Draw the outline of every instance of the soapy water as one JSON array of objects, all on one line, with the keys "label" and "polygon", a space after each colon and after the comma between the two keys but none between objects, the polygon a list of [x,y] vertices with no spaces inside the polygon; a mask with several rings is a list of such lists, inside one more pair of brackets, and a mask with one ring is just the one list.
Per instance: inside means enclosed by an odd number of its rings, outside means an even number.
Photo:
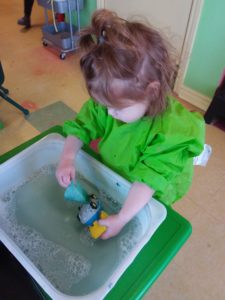
[{"label": "soapy water", "polygon": [[[134,218],[121,232],[117,237],[105,241],[92,239],[86,227],[81,224],[76,220],[77,204],[64,201],[63,196],[64,190],[58,186],[55,177],[55,165],[46,165],[33,173],[33,175],[24,181],[8,190],[0,200],[0,209],[2,217],[0,220],[0,226],[34,264],[57,289],[64,293],[71,295],[83,295],[94,290],[103,284],[119,264],[129,253],[138,242],[142,231],[142,227],[138,218]],[[104,191],[99,191],[80,174],[77,174],[77,178],[88,193],[97,193],[103,204],[103,208],[110,213],[115,213],[121,208],[121,204],[111,197]]]},{"label": "soapy water", "polygon": [[34,264],[53,284],[56,288],[65,293],[69,293],[73,285],[79,282],[88,275],[91,267],[90,261],[88,261],[85,257],[78,253],[75,253],[47,239],[40,233],[29,226],[20,225],[16,217],[16,207],[15,203],[16,190],[20,187],[14,187],[0,200],[0,209],[4,217],[0,219],[0,226]]}]

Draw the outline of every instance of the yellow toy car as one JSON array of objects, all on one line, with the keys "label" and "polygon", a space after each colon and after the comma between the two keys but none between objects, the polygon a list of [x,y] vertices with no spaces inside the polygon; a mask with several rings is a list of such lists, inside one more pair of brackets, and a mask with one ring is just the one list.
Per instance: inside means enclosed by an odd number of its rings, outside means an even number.
[{"label": "yellow toy car", "polygon": [[90,195],[90,202],[79,207],[79,212],[77,216],[78,220],[83,224],[87,226],[90,232],[91,236],[95,239],[99,238],[106,230],[107,228],[104,226],[99,225],[98,220],[106,218],[109,215],[104,211],[103,211],[99,201],[94,194]]}]

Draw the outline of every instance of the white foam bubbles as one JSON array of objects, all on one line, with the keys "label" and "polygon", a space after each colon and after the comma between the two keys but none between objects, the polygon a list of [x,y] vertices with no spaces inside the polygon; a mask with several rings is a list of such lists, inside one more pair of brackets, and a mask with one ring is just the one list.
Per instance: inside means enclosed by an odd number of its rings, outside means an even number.
[{"label": "white foam bubbles", "polygon": [[120,254],[119,259],[122,260],[126,258],[130,252],[139,241],[140,239],[142,228],[141,224],[137,217],[135,217],[129,225],[129,230],[125,230],[125,232],[120,235],[118,239],[118,243],[120,250]]},{"label": "white foam bubbles", "polygon": [[[51,166],[46,166],[34,173],[32,177],[27,179],[19,185],[13,187],[6,193],[3,196],[0,200],[0,207],[1,213],[0,226],[34,264],[49,280],[52,284],[62,292],[69,294],[73,286],[78,283],[83,279],[88,276],[91,268],[91,264],[89,260],[81,254],[70,250],[55,242],[48,240],[40,233],[29,226],[20,223],[17,218],[17,211],[16,192],[25,184],[35,177],[43,176],[44,174],[52,175],[55,171],[55,166],[49,165]],[[64,222],[69,222],[66,218]]]}]

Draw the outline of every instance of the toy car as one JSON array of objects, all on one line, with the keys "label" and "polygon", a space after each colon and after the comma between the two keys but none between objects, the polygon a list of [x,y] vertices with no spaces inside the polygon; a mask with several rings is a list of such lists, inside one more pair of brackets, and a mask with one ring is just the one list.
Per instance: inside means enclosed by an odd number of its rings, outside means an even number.
[{"label": "toy car", "polygon": [[104,226],[99,225],[98,220],[106,218],[108,216],[106,212],[103,211],[100,202],[93,193],[90,197],[89,203],[83,205],[79,207],[79,212],[77,216],[78,219],[82,224],[87,225],[91,235],[95,240],[99,237],[105,232],[107,228]]}]

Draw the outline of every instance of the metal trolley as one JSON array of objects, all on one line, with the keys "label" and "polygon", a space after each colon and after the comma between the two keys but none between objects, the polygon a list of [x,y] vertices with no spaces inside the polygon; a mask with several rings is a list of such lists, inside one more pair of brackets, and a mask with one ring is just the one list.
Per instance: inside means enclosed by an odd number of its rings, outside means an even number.
[{"label": "metal trolley", "polygon": [[[45,23],[42,27],[42,35],[43,33],[42,41],[44,46],[50,45],[56,48],[60,51],[60,56],[59,54],[60,59],[65,60],[67,52],[75,51],[77,48],[77,44],[79,36],[80,26],[80,12],[83,8],[83,0],[38,0],[38,4],[43,7],[44,7],[45,11]],[[59,15],[63,15],[67,14],[68,22],[62,21],[58,21],[55,14]],[[53,16],[53,22],[51,25],[49,22],[48,14],[47,10],[52,10]],[[72,24],[72,14],[74,11],[76,14],[77,22],[77,26]]]}]

